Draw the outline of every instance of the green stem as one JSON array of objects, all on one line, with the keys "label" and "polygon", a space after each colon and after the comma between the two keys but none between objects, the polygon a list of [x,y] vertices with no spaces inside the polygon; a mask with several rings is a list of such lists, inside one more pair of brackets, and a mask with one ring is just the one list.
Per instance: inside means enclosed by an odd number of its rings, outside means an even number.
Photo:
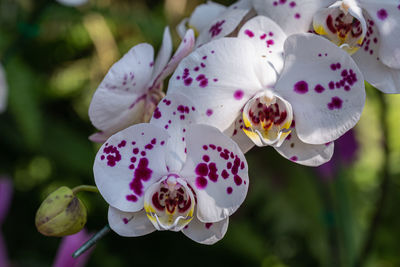
[{"label": "green stem", "polygon": [[96,186],[86,185],[81,185],[79,186],[78,186],[72,189],[72,190],[75,195],[80,192],[83,191],[90,192],[99,193],[99,191],[97,187]]},{"label": "green stem", "polygon": [[109,233],[111,229],[109,225],[107,223],[107,225],[103,227],[100,231],[95,234],[79,248],[72,254],[72,257],[75,258],[79,257],[81,255],[89,249],[96,244],[96,242],[102,238],[107,234]]}]

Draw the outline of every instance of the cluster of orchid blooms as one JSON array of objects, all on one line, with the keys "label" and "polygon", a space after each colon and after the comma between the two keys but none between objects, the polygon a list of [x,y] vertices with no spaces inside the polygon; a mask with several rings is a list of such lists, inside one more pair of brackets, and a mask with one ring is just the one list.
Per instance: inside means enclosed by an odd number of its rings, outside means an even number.
[{"label": "cluster of orchid blooms", "polygon": [[[400,93],[400,1],[396,0],[241,0],[228,7],[212,2],[199,5],[192,14],[178,25],[177,29],[182,41],[172,57],[172,41],[169,28],[165,28],[162,45],[155,60],[153,47],[145,43],[134,46],[111,68],[94,94],[89,110],[90,119],[99,132],[92,135],[89,140],[103,144],[96,156],[94,164],[94,174],[96,185],[109,206],[108,219],[111,229],[122,236],[140,236],[159,230],[181,231],[194,241],[205,244],[213,244],[222,238],[227,230],[229,218],[244,201],[249,186],[248,167],[244,154],[254,146],[272,146],[279,154],[293,162],[308,166],[318,166],[330,160],[334,149],[334,141],[356,125],[360,118],[365,102],[365,80],[384,93]],[[164,81],[170,74],[166,95],[163,91]]]},{"label": "cluster of orchid blooms", "polygon": [[[137,44],[119,61],[113,65],[95,93],[89,109],[90,120],[100,132],[89,137],[93,141],[103,143],[95,159],[94,174],[96,185],[109,206],[108,219],[111,228],[121,236],[141,236],[156,230],[182,231],[186,236],[199,243],[212,244],[221,239],[226,232],[229,218],[244,201],[249,185],[248,168],[244,154],[253,146],[271,146],[280,154],[293,162],[308,166],[318,166],[330,160],[333,153],[334,141],[354,126],[360,118],[365,102],[365,80],[384,93],[400,93],[400,2],[393,0],[345,0],[341,1],[321,0],[310,1],[300,0],[242,0],[228,7],[212,2],[198,6],[189,18],[182,20],[177,29],[182,41],[172,58],[172,44],[169,28],[165,29],[162,45],[155,61],[153,48],[148,44]],[[162,90],[165,78],[171,75],[165,95]]]}]

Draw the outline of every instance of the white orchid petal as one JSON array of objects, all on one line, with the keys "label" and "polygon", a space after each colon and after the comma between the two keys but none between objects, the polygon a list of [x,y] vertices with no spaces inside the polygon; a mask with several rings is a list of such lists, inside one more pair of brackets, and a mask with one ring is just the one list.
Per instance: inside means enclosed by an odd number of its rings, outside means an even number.
[{"label": "white orchid petal", "polygon": [[294,117],[296,118],[296,128],[298,136],[303,142],[311,144],[325,144],[338,138],[357,123],[361,115],[365,102],[364,77],[350,56],[344,51],[329,41],[319,36],[311,34],[297,34],[289,37],[285,43],[285,64],[280,78],[276,85],[276,91],[292,105]]},{"label": "white orchid petal", "polygon": [[288,137],[285,140],[280,147],[274,147],[276,151],[284,157],[294,162],[307,166],[319,166],[326,162],[330,160],[333,154],[334,148],[334,143],[332,142],[325,144],[315,145],[311,144],[307,144],[301,141],[298,137],[294,128]]},{"label": "white orchid petal", "polygon": [[400,70],[400,45],[399,47],[400,39],[400,10],[398,1],[390,0],[361,0],[361,5],[367,12],[377,27],[379,32],[379,57],[382,62],[389,67]]},{"label": "white orchid petal", "polygon": [[245,9],[228,9],[222,13],[202,30],[199,33],[199,35],[196,41],[196,47],[198,47],[213,40],[216,40],[224,37],[228,35],[234,31],[249,11]]},{"label": "white orchid petal", "polygon": [[186,132],[189,125],[197,122],[198,115],[197,110],[192,102],[188,98],[181,94],[175,93],[171,93],[162,99],[156,109],[150,122],[152,124],[163,128],[170,134],[170,138],[167,144],[167,153],[169,153],[166,159],[168,170],[171,172],[178,172],[181,170],[182,166],[186,159]]},{"label": "white orchid petal", "polygon": [[182,231],[186,236],[195,241],[202,244],[211,245],[217,242],[223,238],[227,231],[229,223],[229,217],[221,221],[212,223],[204,223],[200,221],[195,217]]},{"label": "white orchid petal", "polygon": [[368,82],[381,91],[385,93],[400,93],[400,69],[389,68],[388,66],[383,63],[379,56],[379,46],[382,41],[376,24],[367,13],[363,14],[368,22],[368,29],[367,34],[360,48],[352,57]]},{"label": "white orchid petal", "polygon": [[169,27],[165,27],[165,29],[163,35],[163,39],[161,47],[159,51],[156,59],[154,63],[154,68],[153,73],[152,80],[155,80],[157,77],[165,67],[170,59],[172,52],[173,47],[172,40],[170,32]]},{"label": "white orchid petal", "polygon": [[69,6],[79,6],[87,3],[89,1],[87,0],[55,0],[58,2],[64,5]]},{"label": "white orchid petal", "polygon": [[301,33],[308,32],[311,28],[313,16],[320,8],[327,7],[336,1],[334,0],[314,0],[312,1],[306,0],[286,1],[276,0],[254,0],[253,5],[256,11],[259,15],[263,15],[269,17],[279,25],[288,36],[294,33]]},{"label": "white orchid petal", "polygon": [[164,79],[172,73],[183,58],[187,56],[192,50],[194,46],[195,40],[194,34],[193,30],[189,29],[186,33],[180,45],[175,53],[171,59],[161,72],[158,75],[155,80],[153,84],[153,86],[157,86],[158,84],[162,83]]},{"label": "white orchid petal", "polygon": [[243,153],[246,153],[255,145],[253,141],[247,136],[243,130],[245,126],[243,122],[243,117],[244,116],[240,115],[239,116],[232,125],[228,129],[224,131],[224,134],[231,137],[231,138],[240,148]]},{"label": "white orchid petal", "polygon": [[189,19],[190,18],[184,18],[176,27],[176,31],[181,39],[183,39],[188,29],[187,26]]},{"label": "white orchid petal", "polygon": [[169,137],[167,132],[163,129],[157,126],[149,124],[137,124],[119,132],[106,141],[100,149],[96,156],[94,164],[94,176],[96,184],[103,198],[112,206],[122,211],[129,212],[136,212],[143,208],[143,199],[146,188],[167,174],[165,155],[166,143]]},{"label": "white orchid petal", "polygon": [[195,31],[200,32],[204,30],[209,24],[212,20],[216,19],[220,14],[226,10],[226,6],[210,1],[207,2],[207,3],[199,5],[196,8],[193,12],[188,22],[189,23],[189,27],[194,27]]},{"label": "white orchid petal", "polygon": [[223,134],[216,128],[206,125],[197,124],[189,127],[187,135],[187,159],[180,175],[185,178],[191,185],[196,194],[197,200],[197,216],[200,221],[205,222],[216,222],[225,219],[237,210],[244,200],[247,193],[249,183],[248,174],[248,167],[244,156],[235,142]]},{"label": "white orchid petal", "polygon": [[142,236],[150,233],[156,230],[152,224],[147,217],[145,211],[143,210],[136,212],[124,212],[117,209],[109,205],[108,216],[108,221],[111,229],[119,235],[121,236],[130,237]]},{"label": "white orchid petal", "polygon": [[264,16],[258,16],[246,22],[242,27],[239,32],[238,37],[252,41],[258,54],[259,54],[265,59],[272,63],[277,71],[280,72],[283,66],[283,48],[284,42],[286,38],[286,34],[282,30],[275,22],[268,18]]},{"label": "white orchid petal", "polygon": [[238,116],[241,109],[247,101],[251,97],[265,86],[270,86],[276,82],[276,74],[270,65],[266,64],[259,55],[255,53],[254,47],[250,41],[234,38],[224,38],[209,43],[197,49],[183,60],[179,65],[169,83],[169,93],[177,92],[183,94],[194,101],[199,112],[201,121],[218,128],[223,131],[230,126]]},{"label": "white orchid petal", "polygon": [[93,96],[89,109],[89,117],[95,127],[100,130],[104,131],[115,132],[124,128],[139,120],[143,116],[148,84],[153,71],[153,65],[152,65],[154,54],[153,48],[148,44],[139,44],[130,49],[119,61],[112,66]]}]

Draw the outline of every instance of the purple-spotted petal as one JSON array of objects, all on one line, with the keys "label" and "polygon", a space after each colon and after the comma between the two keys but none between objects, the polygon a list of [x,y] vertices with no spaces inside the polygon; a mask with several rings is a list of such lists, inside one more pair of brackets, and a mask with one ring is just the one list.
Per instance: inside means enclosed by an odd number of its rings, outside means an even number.
[{"label": "purple-spotted petal", "polygon": [[378,29],[380,38],[379,39],[379,57],[382,62],[389,67],[399,70],[400,68],[400,48],[399,44],[400,36],[400,5],[398,1],[390,0],[361,0],[361,5],[367,12]]},{"label": "purple-spotted petal", "polygon": [[[393,69],[384,64],[380,58],[379,53],[379,48],[382,41],[377,25],[368,14],[364,12],[364,16],[368,24],[368,29],[367,34],[360,48],[352,57],[368,82],[381,91],[385,93],[400,93],[400,69]],[[400,16],[400,9],[399,14]]]},{"label": "purple-spotted petal", "polygon": [[157,77],[165,67],[167,64],[171,56],[173,46],[170,32],[169,27],[165,27],[162,44],[157,56],[156,60],[155,60],[153,73],[152,80],[155,80]]},{"label": "purple-spotted petal", "polygon": [[183,94],[193,101],[198,109],[199,113],[199,118],[201,121],[216,127],[223,131],[229,127],[239,115],[240,110],[248,100],[258,91],[265,87],[273,85],[276,80],[276,73],[270,65],[266,64],[256,52],[251,42],[237,38],[224,38],[209,43],[197,49],[188,56],[181,62],[170,80],[168,93],[177,92]]},{"label": "purple-spotted petal", "polygon": [[161,72],[158,75],[154,81],[153,86],[153,87],[157,87],[161,82],[175,70],[177,66],[183,58],[187,56],[192,50],[194,46],[195,40],[194,33],[192,29],[189,29],[186,33],[180,45],[175,53],[171,59]]},{"label": "purple-spotted petal", "polygon": [[222,13],[209,24],[201,31],[200,30],[199,35],[196,41],[196,46],[198,47],[213,40],[219,39],[228,35],[234,31],[249,11],[245,9],[228,9]]},{"label": "purple-spotted petal", "polygon": [[292,130],[288,137],[285,140],[280,147],[274,147],[282,156],[294,162],[307,166],[319,166],[324,163],[330,160],[333,154],[334,148],[334,143],[332,142],[325,144],[315,145],[311,144],[307,144],[301,141],[298,137],[296,131],[292,127]]},{"label": "purple-spotted petal", "polygon": [[7,104],[7,100],[8,88],[6,80],[4,71],[2,66],[0,64],[0,112],[3,112],[6,108]]},{"label": "purple-spotted petal", "polygon": [[244,24],[239,33],[238,37],[252,41],[259,54],[265,59],[272,63],[277,71],[280,72],[283,66],[283,48],[284,42],[286,38],[286,34],[282,30],[275,22],[268,18],[264,16],[257,16]]},{"label": "purple-spotted petal", "polygon": [[289,0],[285,1],[281,0],[254,0],[253,5],[256,11],[259,15],[263,15],[269,17],[279,25],[287,35],[295,33],[302,33],[307,32],[311,29],[313,16],[320,8],[329,6],[336,1],[332,0],[315,0],[311,1],[307,0]]},{"label": "purple-spotted petal", "polygon": [[168,153],[166,160],[167,167],[170,172],[177,172],[181,170],[183,164],[186,159],[186,140],[185,140],[187,129],[189,125],[197,122],[198,114],[197,110],[193,103],[184,95],[176,93],[171,93],[162,99],[156,109],[150,122],[152,124],[164,128],[169,133],[170,137],[166,145],[167,147],[166,153]]},{"label": "purple-spotted petal", "polygon": [[229,216],[225,219],[218,222],[210,223],[204,223],[200,221],[195,217],[193,219],[182,231],[186,236],[195,241],[202,244],[211,245],[217,242],[223,238],[228,228],[229,222]]},{"label": "purple-spotted petal", "polygon": [[202,31],[209,25],[210,21],[211,21],[217,18],[220,14],[226,10],[226,6],[210,1],[207,2],[207,3],[199,5],[196,8],[193,12],[188,22],[188,26],[192,28],[198,33]]},{"label": "purple-spotted petal", "polygon": [[215,222],[223,220],[235,212],[242,203],[247,193],[249,181],[248,176],[248,169],[245,157],[236,143],[212,126],[196,124],[189,127],[187,137],[187,159],[180,175],[186,179],[196,193],[197,201],[197,216],[200,221],[205,222]]},{"label": "purple-spotted petal", "polygon": [[119,235],[121,236],[130,237],[140,236],[148,234],[156,230],[153,225],[149,220],[144,210],[141,210],[137,212],[124,212],[117,209],[109,205],[108,216],[108,221],[111,229]]},{"label": "purple-spotted petal", "polygon": [[167,132],[163,128],[150,124],[137,124],[119,132],[106,141],[100,149],[96,156],[94,164],[94,175],[96,184],[103,198],[112,206],[120,210],[127,212],[135,212],[143,209],[143,200],[145,191],[150,185],[159,180],[167,174],[165,155],[166,143],[169,137]]},{"label": "purple-spotted petal", "polygon": [[153,56],[154,52],[152,47],[148,44],[139,44],[126,53],[119,61],[112,66],[93,96],[89,109],[89,117],[95,127],[100,130],[112,134],[142,120],[144,111],[144,107],[147,95],[147,87],[153,71]]},{"label": "purple-spotted petal", "polygon": [[364,77],[352,59],[346,52],[327,40],[319,36],[311,34],[297,34],[289,37],[285,43],[285,64],[280,78],[276,85],[276,91],[292,105],[293,114],[296,119],[296,130],[299,137],[303,142],[311,144],[323,144],[333,141],[350,129],[358,122],[365,103]]}]

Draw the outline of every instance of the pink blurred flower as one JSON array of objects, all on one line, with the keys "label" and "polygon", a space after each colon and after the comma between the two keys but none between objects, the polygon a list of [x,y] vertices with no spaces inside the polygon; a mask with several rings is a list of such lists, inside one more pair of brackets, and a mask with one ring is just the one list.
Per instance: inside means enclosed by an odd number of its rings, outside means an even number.
[{"label": "pink blurred flower", "polygon": [[341,167],[345,167],[353,163],[357,156],[358,144],[354,132],[354,130],[350,130],[340,138],[335,141],[335,151],[331,160],[317,168],[317,171],[321,176],[324,180],[329,180],[333,179],[336,173]]},{"label": "pink blurred flower", "polygon": [[82,244],[88,240],[92,236],[84,229],[79,232],[73,235],[67,236],[63,238],[58,250],[56,257],[53,264],[53,267],[81,267],[85,266],[90,256],[91,252],[93,248],[87,251],[76,259],[71,256]]},{"label": "pink blurred flower", "polygon": [[[10,179],[6,178],[1,178],[0,176],[0,229],[1,227],[10,207],[13,189],[12,191],[12,183]],[[0,266],[5,267],[9,266],[9,263],[7,257],[7,253],[5,244],[1,231],[0,232]]]}]

